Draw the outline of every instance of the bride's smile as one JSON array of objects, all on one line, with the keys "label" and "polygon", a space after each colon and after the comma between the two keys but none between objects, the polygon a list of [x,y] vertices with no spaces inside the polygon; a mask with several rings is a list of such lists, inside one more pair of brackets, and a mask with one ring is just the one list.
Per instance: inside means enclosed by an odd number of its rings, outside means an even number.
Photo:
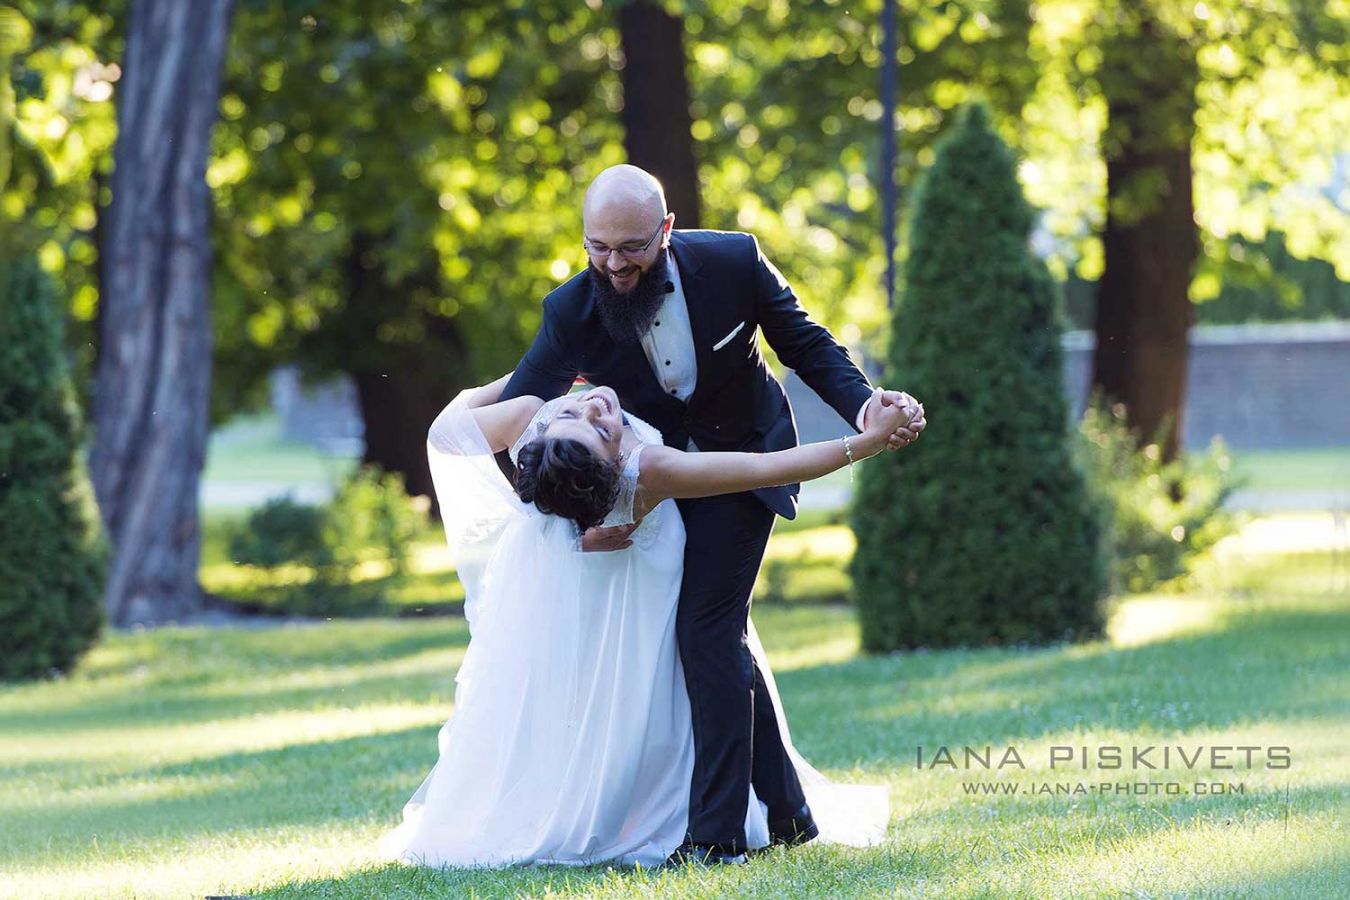
[{"label": "bride's smile", "polygon": [[622,412],[617,395],[611,388],[600,386],[581,394],[567,398],[544,433],[549,437],[575,439],[606,459],[613,460],[618,456],[623,434]]}]

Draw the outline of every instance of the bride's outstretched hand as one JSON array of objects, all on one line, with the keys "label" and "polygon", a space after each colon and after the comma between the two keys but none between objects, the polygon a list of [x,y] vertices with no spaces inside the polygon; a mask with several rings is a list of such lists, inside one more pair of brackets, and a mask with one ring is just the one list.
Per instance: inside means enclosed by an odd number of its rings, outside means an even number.
[{"label": "bride's outstretched hand", "polygon": [[864,433],[871,428],[878,415],[886,408],[893,407],[909,408],[911,419],[906,419],[900,427],[891,432],[887,440],[885,449],[892,450],[900,449],[915,441],[926,423],[922,406],[915,398],[906,392],[878,388],[865,408],[863,426]]}]

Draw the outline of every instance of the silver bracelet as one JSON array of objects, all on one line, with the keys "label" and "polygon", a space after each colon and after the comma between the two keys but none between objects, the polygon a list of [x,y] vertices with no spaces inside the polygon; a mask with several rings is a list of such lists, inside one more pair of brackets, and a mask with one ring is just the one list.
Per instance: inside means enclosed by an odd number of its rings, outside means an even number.
[{"label": "silver bracelet", "polygon": [[841,438],[844,445],[849,465],[849,469],[850,483],[853,484],[853,468],[855,462],[848,435]]}]

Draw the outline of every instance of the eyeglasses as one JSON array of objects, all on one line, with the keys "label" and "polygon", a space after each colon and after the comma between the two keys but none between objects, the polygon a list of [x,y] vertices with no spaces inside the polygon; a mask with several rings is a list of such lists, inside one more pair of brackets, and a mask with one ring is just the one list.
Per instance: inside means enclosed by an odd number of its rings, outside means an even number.
[{"label": "eyeglasses", "polygon": [[647,251],[651,244],[663,232],[665,224],[664,219],[656,231],[648,241],[640,245],[632,244],[611,248],[599,243],[594,242],[587,238],[583,240],[582,245],[590,255],[601,257],[607,257],[613,252],[618,252],[622,257],[631,260],[641,256]]}]

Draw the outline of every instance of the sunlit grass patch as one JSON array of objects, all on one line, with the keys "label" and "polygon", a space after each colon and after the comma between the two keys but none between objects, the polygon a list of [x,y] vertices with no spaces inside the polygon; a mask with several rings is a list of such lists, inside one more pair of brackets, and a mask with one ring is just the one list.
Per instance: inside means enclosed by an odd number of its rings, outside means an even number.
[{"label": "sunlit grass patch", "polygon": [[[1139,895],[1331,897],[1350,879],[1350,598],[1335,587],[1335,554],[1297,556],[1252,555],[1230,573],[1233,588],[1124,598],[1114,611],[1108,640],[1027,650],[1000,648],[859,656],[857,626],[846,606],[757,606],[754,616],[776,670],[796,744],[812,762],[835,777],[889,785],[893,815],[888,843],[868,851],[819,846],[769,854],[736,871],[638,873],[600,868],[446,872],[385,864],[373,847],[436,758],[436,731],[452,709],[454,676],[468,638],[461,618],[344,621],[262,628],[178,628],[113,634],[66,680],[0,689],[0,896],[135,897],[234,894],[267,897],[661,896],[1058,896]],[[962,784],[1080,781],[1082,774],[1049,763],[1052,747],[1287,745],[1294,755],[1289,769],[1090,772],[1091,780],[1243,783],[1244,792],[1213,796],[997,796],[966,793]],[[1026,768],[955,771],[915,764],[941,746],[1020,750]]]}]

